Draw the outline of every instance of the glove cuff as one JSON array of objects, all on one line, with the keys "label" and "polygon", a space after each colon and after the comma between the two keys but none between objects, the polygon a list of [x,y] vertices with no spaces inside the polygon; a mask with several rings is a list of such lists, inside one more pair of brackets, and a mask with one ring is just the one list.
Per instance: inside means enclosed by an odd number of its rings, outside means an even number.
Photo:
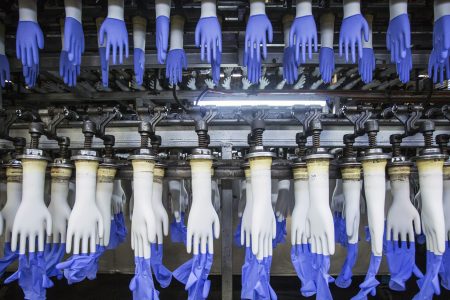
[{"label": "glove cuff", "polygon": [[298,0],[296,6],[296,18],[302,17],[304,16],[308,16],[312,15],[312,1],[310,0]]},{"label": "glove cuff", "polygon": [[145,53],[145,45],[146,39],[145,41],[146,34],[146,30],[147,22],[145,18],[138,16],[136,16],[132,18],[133,24],[133,38],[134,46],[135,50],[137,48],[143,50]]},{"label": "glove cuff", "polygon": [[356,15],[361,14],[360,1],[361,0],[345,0],[343,1],[344,19]]},{"label": "glove cuff", "polygon": [[124,21],[124,0],[108,0],[108,18],[118,19],[119,20]]},{"label": "glove cuff", "polygon": [[214,0],[203,0],[201,3],[201,14],[200,18],[216,17],[217,16],[216,11],[216,1]]},{"label": "glove cuff", "polygon": [[65,0],[65,10],[66,18],[69,17],[76,19],[78,22],[82,23],[82,1],[76,0]]},{"label": "glove cuff", "polygon": [[37,8],[36,1],[34,0],[19,0],[19,21],[29,21],[37,23]]},{"label": "glove cuff", "polygon": [[264,1],[260,0],[251,0],[250,3],[250,18],[251,16],[260,15],[265,15],[265,5]]},{"label": "glove cuff", "polygon": [[178,15],[175,15],[171,17],[171,22],[170,43],[170,50],[181,49],[183,49],[184,39],[183,40],[184,29],[184,25],[185,21],[183,17]]},{"label": "glove cuff", "polygon": [[171,1],[169,0],[156,0],[155,3],[155,7],[156,17],[163,16],[170,18]]},{"label": "glove cuff", "polygon": [[434,20],[435,22],[444,16],[450,15],[450,2],[446,0],[435,0],[434,3]]},{"label": "glove cuff", "polygon": [[391,0],[389,1],[390,9],[390,20],[392,20],[398,16],[402,15],[403,14],[407,14],[407,9],[408,3],[407,5],[407,0]]},{"label": "glove cuff", "polygon": [[0,55],[5,55],[5,27],[3,23],[1,21],[0,23]]}]

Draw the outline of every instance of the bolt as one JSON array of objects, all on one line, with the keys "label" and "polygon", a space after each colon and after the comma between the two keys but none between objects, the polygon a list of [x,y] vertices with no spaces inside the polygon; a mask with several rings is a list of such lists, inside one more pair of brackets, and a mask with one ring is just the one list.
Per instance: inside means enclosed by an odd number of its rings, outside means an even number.
[{"label": "bolt", "polygon": [[265,121],[262,119],[254,119],[251,126],[252,128],[252,133],[253,139],[255,143],[255,146],[263,146],[263,134],[265,130]]},{"label": "bolt", "polygon": [[70,139],[67,137],[63,137],[59,138],[58,144],[60,148],[60,153],[59,153],[61,158],[67,158],[69,157],[69,153]]},{"label": "bolt", "polygon": [[296,134],[296,142],[298,146],[298,153],[300,157],[304,157],[306,154],[306,147],[307,139],[303,132],[300,132]]},{"label": "bolt", "polygon": [[112,135],[105,135],[104,145],[105,147],[105,157],[108,158],[112,158],[114,153],[113,148],[113,147],[115,143],[115,137]]},{"label": "bolt", "polygon": [[13,142],[15,150],[15,154],[18,155],[19,155],[23,154],[25,146],[26,146],[26,139],[22,137],[16,137],[15,139],[14,137],[14,142]]},{"label": "bolt", "polygon": [[149,141],[149,137],[152,130],[151,125],[149,122],[143,121],[139,124],[138,129],[138,131],[140,135],[141,139],[141,143],[140,147],[143,148],[148,148]]},{"label": "bolt", "polygon": [[402,140],[401,135],[397,134],[395,134],[390,136],[390,142],[392,146],[393,155],[394,157],[398,157],[401,156],[401,152],[400,147]]},{"label": "bolt", "polygon": [[315,120],[311,121],[311,126],[313,142],[313,147],[317,149],[318,148],[320,148],[320,136],[323,129],[322,130],[322,125],[320,120],[318,119],[313,119]]},{"label": "bolt", "polygon": [[433,143],[433,134],[435,130],[435,125],[433,121],[429,120],[425,120],[421,123],[420,130],[422,132],[424,139],[425,148],[431,148]]},{"label": "bolt", "polygon": [[354,134],[345,134],[343,140],[345,145],[344,150],[344,157],[346,158],[350,158],[354,156],[354,154],[353,145],[355,141],[353,135]]},{"label": "bolt", "polygon": [[39,145],[39,140],[41,136],[44,132],[44,127],[43,123],[38,122],[34,122],[30,124],[29,132],[31,136],[31,140],[30,147],[32,149],[37,149]]},{"label": "bolt", "polygon": [[85,140],[84,141],[84,149],[90,149],[92,148],[93,138],[95,134],[96,128],[96,126],[94,122],[90,120],[87,120],[83,122],[82,132],[84,136]]},{"label": "bolt", "polygon": [[154,135],[151,139],[151,143],[152,147],[155,151],[155,153],[158,153],[159,149],[159,146],[160,148],[162,142],[161,138],[162,137],[158,135]]},{"label": "bolt", "polygon": [[195,121],[195,130],[198,136],[198,147],[201,148],[207,148],[209,144],[209,139],[207,122],[205,120],[201,119]]},{"label": "bolt", "polygon": [[369,148],[375,148],[377,145],[377,133],[379,132],[379,128],[378,121],[376,120],[369,120],[364,123],[365,128],[366,133],[367,131],[369,142]]}]

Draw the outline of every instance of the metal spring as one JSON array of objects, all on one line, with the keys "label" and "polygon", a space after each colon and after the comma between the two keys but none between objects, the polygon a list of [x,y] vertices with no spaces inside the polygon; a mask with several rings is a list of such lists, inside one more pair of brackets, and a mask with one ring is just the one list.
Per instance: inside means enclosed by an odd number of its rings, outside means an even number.
[{"label": "metal spring", "polygon": [[300,146],[299,147],[298,153],[299,157],[305,157],[306,155],[306,149],[304,145]]},{"label": "metal spring", "polygon": [[207,148],[208,146],[208,136],[206,131],[199,131],[197,132],[198,136],[198,144],[199,148]]},{"label": "metal spring", "polygon": [[263,146],[263,135],[264,129],[260,128],[253,130],[253,138],[256,146]]},{"label": "metal spring", "polygon": [[149,140],[149,136],[147,135],[141,135],[141,139],[140,144],[141,142],[141,148],[147,148],[148,146]]},{"label": "metal spring", "polygon": [[369,133],[368,135],[369,143],[369,147],[371,148],[375,148],[377,145],[377,137],[376,133]]},{"label": "metal spring", "polygon": [[352,143],[348,143],[344,148],[344,157],[349,158],[349,157],[353,157],[354,156],[353,145]]},{"label": "metal spring", "polygon": [[424,138],[425,147],[427,148],[431,148],[433,143],[433,134],[429,133],[425,133],[423,134]]},{"label": "metal spring", "polygon": [[91,149],[92,147],[93,140],[93,136],[89,135],[85,135],[84,145],[84,149]]},{"label": "metal spring", "polygon": [[33,136],[31,137],[30,148],[33,149],[37,149],[39,145],[39,136]]},{"label": "metal spring", "polygon": [[315,148],[319,148],[320,146],[320,133],[322,132],[318,131],[314,131],[312,135],[313,143],[313,147]]},{"label": "metal spring", "polygon": [[69,150],[67,146],[65,145],[63,146],[61,146],[60,149],[60,154],[61,158],[68,158]]},{"label": "metal spring", "polygon": [[105,146],[105,157],[108,158],[112,158],[113,156],[113,147],[109,145],[107,146]]},{"label": "metal spring", "polygon": [[393,146],[393,155],[394,157],[398,157],[401,156],[400,143],[394,143]]}]

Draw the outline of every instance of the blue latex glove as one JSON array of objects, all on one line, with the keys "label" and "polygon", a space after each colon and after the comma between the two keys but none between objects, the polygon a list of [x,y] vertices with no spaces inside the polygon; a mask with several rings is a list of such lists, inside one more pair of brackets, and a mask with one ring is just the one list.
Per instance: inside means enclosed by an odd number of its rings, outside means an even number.
[{"label": "blue latex glove", "polygon": [[[267,42],[271,43],[273,39],[273,31],[271,23],[266,14],[259,14],[250,16],[246,28],[245,43],[245,47],[244,56],[249,56],[252,60],[255,59],[259,64],[261,61],[261,54],[260,45],[262,44],[263,51],[262,52],[262,57],[264,60],[267,56]],[[255,49],[255,51],[251,50]]]},{"label": "blue latex glove", "polygon": [[135,257],[135,275],[132,279],[130,283],[129,288],[133,294],[133,300],[159,300],[159,292],[155,288],[151,271],[150,264],[150,259],[145,259],[141,257]]},{"label": "blue latex glove", "polygon": [[61,51],[60,58],[60,67],[59,69],[60,75],[63,79],[65,84],[66,84],[70,87],[75,87],[77,83],[77,77],[80,73],[80,65],[76,65],[69,60],[67,51]]},{"label": "blue latex glove", "polygon": [[184,284],[185,284],[185,288],[188,292],[188,300],[199,300],[206,299],[208,296],[210,288],[210,280],[208,280],[208,276],[212,265],[213,259],[213,255],[208,253],[204,254],[200,254],[196,255],[173,272],[173,276],[179,281]]},{"label": "blue latex glove", "polygon": [[[429,77],[433,79],[433,83],[438,83],[438,79],[441,84],[443,84],[444,80],[449,79],[450,79],[450,68],[449,63],[450,59],[448,58],[443,61],[445,62],[441,62],[437,56],[437,52],[434,48],[430,54],[428,68],[428,73]],[[444,69],[445,71],[445,76],[444,73]]]},{"label": "blue latex glove", "polygon": [[45,260],[43,252],[33,252],[28,254],[28,256],[23,254],[19,255],[19,263],[18,270],[5,280],[5,283],[8,284],[16,280],[17,280],[24,293],[24,299],[35,300],[46,300],[46,289],[53,287],[53,282],[47,277],[46,272]]},{"label": "blue latex glove", "polygon": [[436,49],[437,54],[437,59],[442,62],[444,60],[448,58],[448,51],[450,47],[450,30],[447,28],[450,28],[450,15],[446,15],[441,17],[434,23],[433,38],[433,48]]},{"label": "blue latex glove", "polygon": [[85,42],[83,29],[82,25],[79,21],[74,18],[70,17],[65,17],[64,38],[64,50],[68,52],[68,57],[71,62],[76,65],[81,66],[81,57],[85,50]]},{"label": "blue latex glove", "polygon": [[109,65],[106,54],[106,48],[104,47],[100,47],[99,50],[100,59],[101,67],[102,83],[104,87],[108,87],[109,82]]},{"label": "blue latex glove", "polygon": [[309,297],[315,294],[317,290],[315,280],[316,280],[317,272],[313,267],[313,260],[314,256],[311,252],[309,244],[299,244],[291,247],[291,260],[298,277],[300,279],[302,286],[300,290],[301,294],[305,297]]},{"label": "blue latex glove", "polygon": [[111,229],[109,245],[107,247],[108,251],[117,248],[118,245],[124,242],[128,234],[123,213],[118,213],[113,216],[113,220],[111,222]]},{"label": "blue latex glove", "polygon": [[364,282],[359,285],[360,289],[360,290],[357,295],[351,298],[353,300],[367,299],[367,297],[370,293],[373,296],[377,295],[376,294],[376,288],[379,284],[379,283],[376,279],[376,275],[378,271],[381,261],[382,257],[380,256],[375,256],[371,254],[370,262],[368,271],[365,278]]},{"label": "blue latex glove", "polygon": [[401,14],[390,21],[387,32],[386,41],[387,48],[391,53],[391,62],[395,63],[399,63],[401,59],[406,58],[406,50],[411,47],[411,32],[409,19],[407,14]]},{"label": "blue latex glove", "polygon": [[[241,299],[253,299],[253,294],[254,288],[258,281],[258,276],[257,261],[256,256],[254,256],[252,252],[251,247],[246,247],[245,252],[245,258],[244,263],[242,267],[242,272],[241,281],[242,279]],[[240,239],[239,242],[240,244]]]},{"label": "blue latex glove", "polygon": [[375,57],[374,52],[372,48],[363,48],[363,54],[362,58],[359,59],[358,70],[362,80],[365,84],[372,82],[373,78],[373,73],[376,67],[375,61]]},{"label": "blue latex glove", "polygon": [[286,237],[287,233],[286,226],[286,219],[279,221],[276,217],[276,235],[274,239],[272,241],[272,247],[275,248],[278,244],[282,244],[286,242]]},{"label": "blue latex glove", "polygon": [[[122,20],[111,18],[106,18],[102,24],[99,31],[99,45],[105,45],[106,49],[106,61],[109,61],[110,51],[112,48],[112,56],[113,64],[117,64],[116,63],[117,52],[119,52],[119,64],[123,64],[123,55],[125,50],[125,56],[127,59],[129,55],[128,42],[128,33],[126,27],[125,22]],[[104,44],[105,37],[106,35],[106,44]]]},{"label": "blue latex glove", "polygon": [[389,285],[390,289],[397,291],[406,291],[405,282],[410,278],[413,272],[418,278],[422,278],[423,275],[415,264],[415,243],[413,242],[410,243],[409,248],[407,241],[402,241],[400,247],[397,241],[387,241],[387,247],[386,254],[388,265],[391,275]]},{"label": "blue latex glove", "polygon": [[233,233],[233,238],[235,246],[239,247],[240,248],[244,246],[242,245],[241,244],[241,234],[242,218],[239,218],[239,222],[234,234]]},{"label": "blue latex glove", "polygon": [[158,16],[156,19],[156,43],[158,58],[158,62],[162,65],[165,61],[167,56],[168,48],[169,33],[170,23],[169,18],[166,16]]},{"label": "blue latex glove", "polygon": [[270,270],[272,258],[273,257],[269,256],[260,261],[256,259],[255,260],[254,264],[256,264],[257,274],[257,279],[258,279],[256,284],[253,288],[254,290],[252,299],[259,300],[277,300],[277,295],[273,289],[270,285]]},{"label": "blue latex glove", "polygon": [[341,212],[334,212],[333,217],[335,236],[335,242],[339,244],[344,247],[347,247],[348,243],[348,237],[346,231],[346,223],[344,218],[343,217]]},{"label": "blue latex glove", "polygon": [[166,64],[166,78],[169,79],[169,83],[174,86],[177,84],[182,82],[182,70],[187,68],[187,60],[184,49],[175,49],[169,51],[168,54]]},{"label": "blue latex glove", "polygon": [[437,255],[427,250],[426,257],[427,260],[426,265],[426,272],[425,276],[417,281],[417,283],[420,289],[419,293],[414,296],[413,300],[433,300],[433,294],[440,295],[440,289],[438,275],[443,256],[441,255]]},{"label": "blue latex glove", "polygon": [[196,47],[201,47],[201,59],[202,61],[206,58],[209,64],[213,60],[217,60],[217,54],[222,52],[222,34],[220,25],[217,16],[211,16],[213,17],[200,18],[197,24],[195,32],[195,43]]},{"label": "blue latex glove", "polygon": [[439,271],[439,275],[441,279],[441,284],[445,289],[450,290],[450,243],[448,240],[445,245],[446,245],[445,251],[443,255],[442,260],[441,266]]},{"label": "blue latex glove", "polygon": [[[313,15],[304,16],[295,18],[291,26],[289,37],[289,45],[294,46],[295,48],[295,60],[299,66],[300,62],[304,63],[306,62],[306,48],[308,44],[308,49],[309,59],[312,60],[312,47],[314,44],[314,52],[317,52],[317,29],[315,21]],[[302,51],[302,60],[300,61],[300,46]]]},{"label": "blue latex glove", "polygon": [[[256,58],[258,57],[255,55],[251,58],[249,53],[244,53],[244,62],[243,60],[244,66],[248,67],[247,68],[247,76],[249,80],[252,84],[258,84],[261,77],[261,60]],[[253,51],[254,53],[258,50],[254,49]]]},{"label": "blue latex glove", "polygon": [[19,256],[18,252],[12,252],[11,250],[11,246],[10,242],[5,242],[4,247],[4,255],[0,260],[0,276],[1,278],[4,274],[8,266],[14,262],[19,258]]},{"label": "blue latex glove", "polygon": [[358,46],[358,50],[359,58],[362,58],[363,54],[362,43],[362,39],[364,36],[365,41],[369,42],[369,27],[367,22],[361,14],[357,14],[343,19],[340,32],[339,43],[339,52],[341,57],[345,51],[345,56],[346,62],[348,62],[349,56],[349,50],[351,50],[352,58],[352,62],[355,63],[356,61],[356,46]]},{"label": "blue latex glove", "polygon": [[322,79],[325,83],[330,83],[335,69],[335,64],[334,53],[333,49],[326,47],[321,47],[320,51],[319,52],[319,66]]},{"label": "blue latex glove", "polygon": [[64,275],[67,280],[69,285],[80,282],[86,279],[92,280],[96,279],[97,272],[98,268],[98,264],[100,256],[104,253],[105,249],[103,246],[98,246],[97,244],[96,252],[91,254],[79,254],[71,256],[69,259],[56,265],[56,268],[64,271]]},{"label": "blue latex glove", "polygon": [[17,59],[21,60],[23,66],[32,67],[39,64],[39,49],[44,49],[44,38],[43,33],[38,23],[30,21],[19,21],[17,29],[16,38],[16,53]]},{"label": "blue latex glove", "polygon": [[340,273],[336,279],[335,282],[336,286],[340,287],[341,288],[347,288],[351,285],[352,279],[352,269],[354,266],[357,260],[358,254],[358,245],[356,242],[355,244],[349,243],[347,247],[347,254],[346,259],[343,265]]},{"label": "blue latex glove", "polygon": [[44,251],[46,266],[46,272],[48,277],[55,277],[59,280],[61,280],[63,276],[63,272],[55,267],[60,263],[64,256],[66,250],[65,243],[49,243],[45,245]]},{"label": "blue latex glove", "polygon": [[325,255],[319,254],[315,254],[315,257],[313,267],[316,271],[316,276],[315,280],[317,289],[316,299],[332,300],[333,298],[330,291],[329,287],[329,283],[334,281],[332,277],[328,273],[330,266],[330,257]]},{"label": "blue latex glove", "polygon": [[33,87],[36,85],[36,81],[39,73],[39,65],[33,65],[31,68],[26,66],[23,66],[23,75],[26,83],[28,87]]},{"label": "blue latex glove", "polygon": [[220,74],[221,74],[220,70],[222,54],[221,51],[217,50],[216,54],[216,58],[212,60],[211,65],[211,76],[215,84],[218,85],[218,84],[220,80]]},{"label": "blue latex glove", "polygon": [[151,244],[151,253],[152,253],[150,261],[151,263],[151,267],[155,276],[156,280],[158,281],[162,288],[165,288],[169,286],[172,279],[172,273],[164,266],[162,262],[163,254],[163,245],[161,244]]},{"label": "blue latex glove", "polygon": [[173,243],[184,243],[186,246],[187,236],[187,228],[185,225],[184,219],[185,219],[184,213],[181,213],[180,220],[180,222],[176,222],[176,220],[175,220],[170,224],[170,228],[171,240]]},{"label": "blue latex glove", "polygon": [[397,70],[397,72],[402,83],[408,83],[410,80],[410,73],[412,69],[412,60],[411,49],[407,47],[406,51],[406,55],[405,57],[400,59],[400,62],[396,64]]},{"label": "blue latex glove", "polygon": [[10,81],[10,69],[9,62],[6,56],[4,55],[0,55],[0,85],[3,87],[5,87],[5,81]]},{"label": "blue latex glove", "polygon": [[294,84],[296,81],[298,77],[298,64],[296,63],[295,56],[295,50],[294,46],[291,46],[284,49],[283,62],[283,78],[285,79],[288,84]]},{"label": "blue latex glove", "polygon": [[145,70],[145,54],[143,50],[139,48],[135,48],[134,51],[134,71],[136,79],[136,83],[141,86],[143,82],[143,77]]}]

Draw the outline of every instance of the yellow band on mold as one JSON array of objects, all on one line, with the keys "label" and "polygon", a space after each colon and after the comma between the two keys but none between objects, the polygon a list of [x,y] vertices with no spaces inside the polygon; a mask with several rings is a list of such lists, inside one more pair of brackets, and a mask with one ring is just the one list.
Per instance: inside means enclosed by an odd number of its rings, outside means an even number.
[{"label": "yellow band on mold", "polygon": [[444,165],[444,161],[443,159],[439,159],[421,160],[420,159],[416,162],[419,173],[421,172],[425,172],[438,170],[442,170]]},{"label": "yellow band on mold", "polygon": [[6,171],[7,181],[8,182],[22,182],[22,168],[11,167],[7,167]]},{"label": "yellow band on mold", "polygon": [[155,167],[155,161],[151,160],[132,160],[132,163],[133,171],[144,172],[152,172],[153,174]]},{"label": "yellow band on mold", "polygon": [[409,180],[410,170],[411,169],[410,166],[393,166],[388,168],[388,172],[391,181],[400,180],[402,181]]},{"label": "yellow band on mold", "polygon": [[293,176],[294,180],[308,180],[308,173],[306,165],[305,166],[295,167],[293,169]]},{"label": "yellow band on mold", "polygon": [[113,182],[117,171],[116,168],[104,167],[100,166],[98,169],[97,174],[97,181],[100,182]]},{"label": "yellow band on mold", "polygon": [[272,157],[254,157],[249,159],[250,169],[253,170],[270,170],[272,165]]},{"label": "yellow band on mold", "polygon": [[373,171],[378,171],[386,169],[387,161],[386,159],[375,159],[373,160],[366,160],[362,161],[363,172],[365,173]]},{"label": "yellow band on mold", "polygon": [[72,174],[72,170],[71,168],[57,167],[52,167],[51,170],[51,176],[52,180],[56,179],[57,180],[69,180]]},{"label": "yellow band on mold", "polygon": [[312,159],[307,161],[307,167],[308,173],[312,172],[313,171],[315,173],[328,173],[329,171],[329,167],[330,163],[329,159]]},{"label": "yellow band on mold", "polygon": [[191,172],[204,172],[209,171],[211,174],[212,172],[212,160],[206,159],[192,159],[191,161],[190,159]]},{"label": "yellow band on mold", "polygon": [[360,181],[361,179],[361,167],[359,166],[345,166],[347,167],[342,167],[341,170],[342,179],[344,180],[355,181]]}]

